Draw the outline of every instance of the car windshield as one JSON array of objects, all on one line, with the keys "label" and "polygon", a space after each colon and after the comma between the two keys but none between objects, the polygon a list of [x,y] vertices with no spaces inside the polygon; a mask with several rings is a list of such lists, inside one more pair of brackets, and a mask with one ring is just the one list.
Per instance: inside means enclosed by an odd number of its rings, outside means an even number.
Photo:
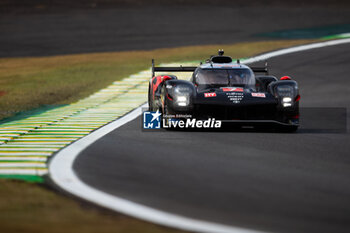
[{"label": "car windshield", "polygon": [[246,87],[255,87],[255,79],[254,74],[251,70],[246,68],[241,69],[201,69],[196,73],[195,82],[198,86],[198,88],[203,89],[211,88],[216,87],[235,86]]}]

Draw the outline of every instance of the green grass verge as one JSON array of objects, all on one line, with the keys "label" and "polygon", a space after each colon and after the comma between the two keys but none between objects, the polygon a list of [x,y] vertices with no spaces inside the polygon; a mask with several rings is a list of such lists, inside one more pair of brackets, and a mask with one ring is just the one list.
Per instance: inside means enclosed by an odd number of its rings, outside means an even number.
[{"label": "green grass verge", "polygon": [[160,49],[149,51],[117,52],[56,56],[48,57],[26,58],[4,58],[0,59],[0,119],[13,116],[21,112],[30,110],[49,105],[59,105],[71,103],[87,96],[117,80],[121,79],[146,68],[150,66],[151,59],[155,58],[157,62],[166,62],[203,60],[207,59],[210,54],[215,54],[219,48],[225,49],[226,54],[230,55],[236,58],[246,57],[268,51],[300,44],[311,42],[310,40],[283,40],[279,41],[259,42],[242,43],[227,45],[193,46],[168,49]]},{"label": "green grass verge", "polygon": [[[43,177],[34,175],[15,175],[17,174],[12,175],[0,174],[0,179],[13,179],[26,181],[32,183],[43,183],[44,181]],[[12,162],[11,160],[10,162]]]},{"label": "green grass verge", "polygon": [[18,181],[8,180],[0,180],[0,232],[4,232],[8,233],[15,232],[38,233],[67,233],[71,232],[78,233],[90,233],[94,232],[105,233],[163,233],[182,232],[175,230],[166,228],[134,219],[90,206],[73,200],[67,197],[58,194],[40,185]]}]

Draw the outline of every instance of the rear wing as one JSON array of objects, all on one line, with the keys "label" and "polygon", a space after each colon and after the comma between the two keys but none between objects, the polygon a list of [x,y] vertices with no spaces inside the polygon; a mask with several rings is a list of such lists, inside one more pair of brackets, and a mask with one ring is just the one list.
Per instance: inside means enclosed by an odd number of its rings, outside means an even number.
[{"label": "rear wing", "polygon": [[[197,67],[195,66],[188,66],[170,67],[156,67],[155,64],[154,59],[152,59],[152,79],[155,75],[155,72],[193,72],[195,71]],[[268,69],[267,62],[264,67],[250,67],[254,73],[264,73],[267,75],[269,74]]]},{"label": "rear wing", "polygon": [[269,72],[267,64],[263,67],[250,67],[254,73],[265,73],[267,76],[269,73]]},{"label": "rear wing", "polygon": [[155,75],[155,72],[187,72],[194,72],[197,67],[195,66],[192,67],[188,66],[172,67],[155,67],[154,59],[152,59],[152,77],[156,76]]}]

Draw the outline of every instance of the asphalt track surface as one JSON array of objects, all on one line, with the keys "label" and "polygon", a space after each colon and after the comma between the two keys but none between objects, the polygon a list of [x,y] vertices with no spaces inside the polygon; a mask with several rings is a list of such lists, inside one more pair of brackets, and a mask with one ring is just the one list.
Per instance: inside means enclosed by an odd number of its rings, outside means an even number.
[{"label": "asphalt track surface", "polygon": [[36,13],[17,14],[13,13],[0,13],[0,57],[42,56],[62,54],[140,50],[144,50],[191,45],[222,44],[251,41],[266,40],[265,38],[255,36],[255,34],[280,30],[315,27],[350,23],[350,7],[302,6],[268,6],[240,7],[236,5],[224,6],[217,5],[213,6],[149,6],[145,6],[137,8],[125,7],[93,9],[71,9],[43,10]]},{"label": "asphalt track surface", "polygon": [[[296,134],[284,134],[273,132],[183,132],[162,130],[154,132],[141,132],[141,118],[137,119],[108,134],[91,145],[78,156],[73,168],[81,180],[91,186],[122,198],[183,216],[253,229],[275,232],[350,232],[350,150],[348,129],[344,128],[345,132],[336,132],[321,130],[328,127],[326,122],[311,129],[309,123],[323,116],[318,112],[304,117],[305,122]],[[298,81],[301,88],[302,107],[338,107],[349,108],[350,101],[348,72],[350,57],[350,45],[347,44],[300,52],[271,59],[272,72],[278,76],[288,74]],[[323,113],[331,112],[333,109],[324,109]]]}]

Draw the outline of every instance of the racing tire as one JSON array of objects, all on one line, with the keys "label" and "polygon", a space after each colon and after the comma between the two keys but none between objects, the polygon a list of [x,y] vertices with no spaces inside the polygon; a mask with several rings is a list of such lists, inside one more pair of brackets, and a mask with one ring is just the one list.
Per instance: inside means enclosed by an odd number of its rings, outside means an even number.
[{"label": "racing tire", "polygon": [[167,102],[165,98],[164,100],[164,104],[162,114],[163,114],[163,118],[165,122],[166,125],[170,124],[169,123],[169,118],[164,118],[164,115],[168,115],[169,112],[168,107],[166,102]]},{"label": "racing tire", "polygon": [[153,103],[150,93],[151,95],[151,89],[150,91],[151,86],[149,84],[148,93],[148,109],[149,111],[153,111]]}]

